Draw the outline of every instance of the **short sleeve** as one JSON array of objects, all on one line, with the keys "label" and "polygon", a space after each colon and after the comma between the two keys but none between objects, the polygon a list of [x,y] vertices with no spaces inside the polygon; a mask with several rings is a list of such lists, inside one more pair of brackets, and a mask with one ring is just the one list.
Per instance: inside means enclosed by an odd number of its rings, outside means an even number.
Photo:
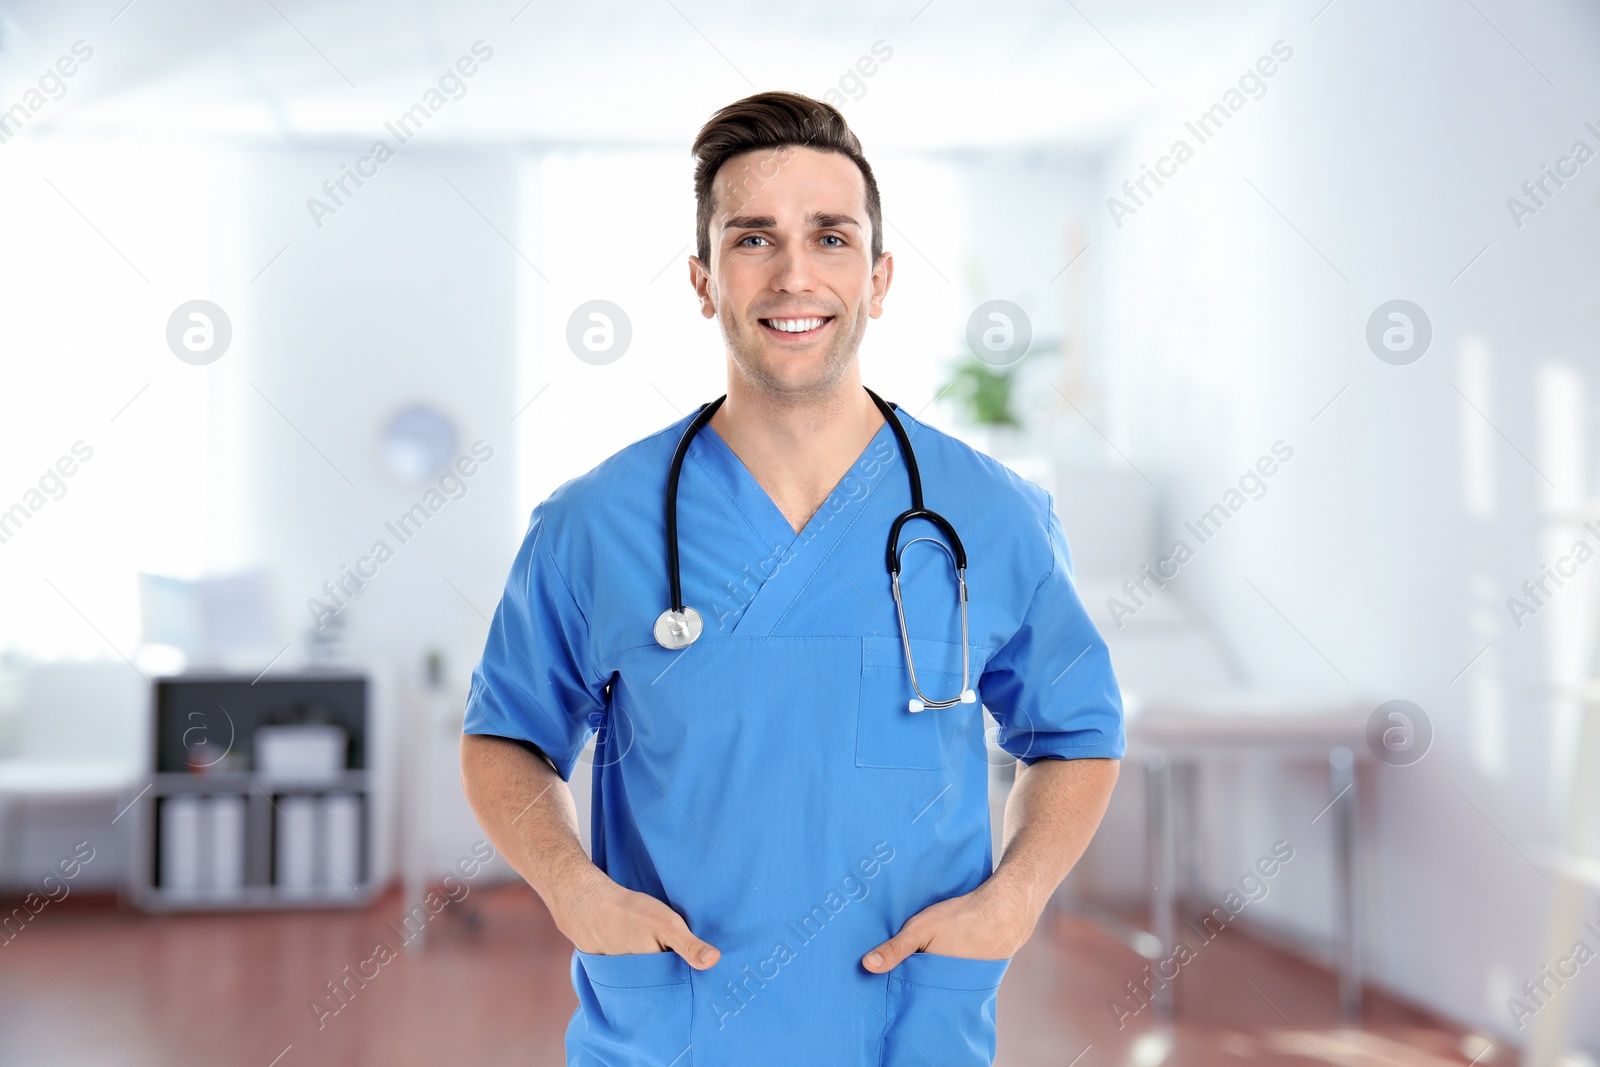
[{"label": "short sleeve", "polygon": [[980,681],[983,702],[1000,726],[999,747],[1028,765],[1040,758],[1122,758],[1126,748],[1121,697],[1105,643],[1088,616],[1072,581],[1072,568],[1066,537],[1048,497],[1043,526],[1051,556],[1051,568],[1037,587],[1018,630],[990,660]]},{"label": "short sleeve", "polygon": [[534,510],[527,534],[513,562],[503,594],[494,614],[482,657],[472,674],[462,732],[503,736],[533,743],[550,759],[563,779],[569,779],[579,754],[591,731],[601,722],[604,709],[604,682],[592,666],[587,619],[550,553],[548,519],[541,507]]}]

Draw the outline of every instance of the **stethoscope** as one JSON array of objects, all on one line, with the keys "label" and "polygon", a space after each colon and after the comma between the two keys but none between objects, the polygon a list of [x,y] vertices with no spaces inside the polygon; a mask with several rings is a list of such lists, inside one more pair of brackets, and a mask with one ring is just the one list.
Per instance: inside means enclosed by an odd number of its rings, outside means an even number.
[{"label": "stethoscope", "polygon": [[[912,445],[892,406],[869,389],[865,390],[892,429],[907,470],[912,506],[893,521],[888,537],[886,559],[908,671],[916,697],[908,702],[910,713],[976,702],[976,694],[969,686],[969,665],[966,568],[967,562],[964,548],[952,525],[944,517],[924,506],[920,475]],[[944,700],[930,700],[922,691],[917,680],[900,587],[901,561],[905,549],[922,540],[938,546],[950,560],[958,583],[961,632],[962,680],[959,696]],[[665,501],[665,521],[671,606],[658,617],[653,628],[655,639],[667,650],[684,650],[701,636],[704,626],[700,612],[684,605],[681,590],[676,517],[679,476],[690,443],[726,399],[725,395],[702,406],[681,437],[669,467]],[[900,533],[906,522],[921,518],[933,524],[949,542],[933,537],[917,537],[899,546]]]}]

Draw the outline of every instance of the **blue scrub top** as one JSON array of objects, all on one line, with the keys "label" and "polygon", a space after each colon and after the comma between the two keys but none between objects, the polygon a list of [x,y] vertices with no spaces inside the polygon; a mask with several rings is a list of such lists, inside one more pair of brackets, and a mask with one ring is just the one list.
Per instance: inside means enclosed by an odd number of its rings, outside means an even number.
[{"label": "blue scrub top", "polygon": [[[594,733],[592,848],[595,863],[619,884],[665,901],[723,955],[712,969],[696,972],[674,952],[608,956],[574,952],[571,975],[580,1002],[566,1033],[569,1065],[704,1067],[991,1064],[995,1051],[995,995],[1008,962],[916,953],[886,976],[866,972],[859,959],[927,905],[974,890],[992,871],[987,752],[978,704],[915,712],[884,558],[889,524],[911,504],[905,468],[886,424],[799,534],[713,428],[698,433],[682,467],[678,513],[683,597],[705,617],[705,634],[682,652],[659,647],[651,628],[669,600],[662,501],[669,463],[688,416],[565,484],[534,510],[471,682],[464,730],[533,742],[566,779]],[[899,411],[922,473],[926,504],[952,522],[968,553],[970,675],[981,702],[999,723],[998,745],[1018,760],[1123,756],[1122,704],[1106,647],[1076,595],[1067,543],[1048,494],[967,445]],[[961,685],[960,625],[954,571],[939,547],[918,542],[905,550],[902,586],[919,683],[932,700],[955,696]],[[911,521],[901,539],[937,535],[930,523]]]}]

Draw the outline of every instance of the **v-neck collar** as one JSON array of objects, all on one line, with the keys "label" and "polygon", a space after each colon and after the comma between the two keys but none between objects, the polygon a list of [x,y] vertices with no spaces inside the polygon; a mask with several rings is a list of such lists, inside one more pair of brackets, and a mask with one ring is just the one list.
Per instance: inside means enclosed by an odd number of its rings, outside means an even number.
[{"label": "v-neck collar", "polygon": [[[868,443],[799,533],[795,532],[767,492],[715,431],[698,434],[689,454],[731,503],[765,545],[771,545],[773,566],[759,568],[765,577],[732,628],[734,637],[770,637],[831,554],[865,512],[880,485],[906,475],[892,427],[885,423]],[[907,434],[914,437],[916,424],[906,420]]]},{"label": "v-neck collar", "polygon": [[708,422],[696,436],[696,443],[703,440],[710,446],[697,457],[710,463],[721,476],[720,484],[729,490],[733,503],[765,544],[787,547],[809,539],[817,525],[833,510],[833,500],[865,457],[874,451],[885,438],[894,443],[893,431],[886,420],[830,490],[828,495],[799,531],[795,531],[776,503],[746,465]]}]

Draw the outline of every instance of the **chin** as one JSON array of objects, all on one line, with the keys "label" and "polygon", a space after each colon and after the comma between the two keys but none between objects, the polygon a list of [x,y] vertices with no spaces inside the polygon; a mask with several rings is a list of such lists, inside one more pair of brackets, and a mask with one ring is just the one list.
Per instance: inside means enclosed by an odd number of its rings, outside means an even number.
[{"label": "chin", "polygon": [[733,360],[744,378],[764,393],[779,398],[798,401],[825,395],[846,376],[855,358],[855,352],[839,342],[802,347],[788,347],[778,343],[769,345],[760,333],[735,339],[740,343],[733,347]]},{"label": "chin", "polygon": [[739,360],[746,378],[766,393],[787,399],[801,400],[827,393],[841,378],[848,363],[839,364],[819,357],[806,358],[803,362],[793,359],[791,353],[769,358],[766,354],[755,360]]}]

